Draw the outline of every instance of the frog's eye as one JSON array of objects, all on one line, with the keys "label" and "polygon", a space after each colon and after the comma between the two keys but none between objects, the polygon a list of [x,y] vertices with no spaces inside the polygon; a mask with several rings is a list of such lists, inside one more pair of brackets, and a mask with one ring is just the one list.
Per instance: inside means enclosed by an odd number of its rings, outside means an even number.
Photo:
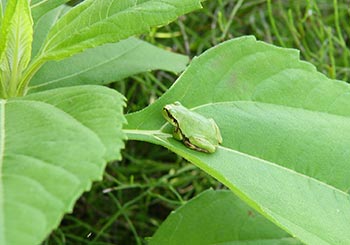
[{"label": "frog's eye", "polygon": [[175,104],[173,105],[179,106],[182,104],[178,101],[177,101],[173,103]]}]

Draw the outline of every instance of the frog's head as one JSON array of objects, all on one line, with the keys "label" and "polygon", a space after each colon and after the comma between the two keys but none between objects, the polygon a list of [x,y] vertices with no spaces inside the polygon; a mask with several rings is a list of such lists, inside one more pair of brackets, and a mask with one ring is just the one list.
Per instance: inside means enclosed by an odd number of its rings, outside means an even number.
[{"label": "frog's head", "polygon": [[164,106],[162,112],[165,119],[174,126],[178,126],[178,115],[181,110],[182,106],[183,107],[180,102],[177,101],[171,104],[168,104]]}]

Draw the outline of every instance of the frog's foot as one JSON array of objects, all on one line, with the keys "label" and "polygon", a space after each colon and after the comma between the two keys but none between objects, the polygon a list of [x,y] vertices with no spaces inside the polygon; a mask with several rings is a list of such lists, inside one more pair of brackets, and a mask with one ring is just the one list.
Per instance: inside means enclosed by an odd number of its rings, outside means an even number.
[{"label": "frog's foot", "polygon": [[183,136],[181,130],[179,128],[175,128],[173,132],[173,137],[177,140],[181,140],[179,141],[183,140]]},{"label": "frog's foot", "polygon": [[192,136],[187,139],[189,140],[184,141],[185,144],[192,149],[203,152],[210,153],[214,153],[216,149],[216,146],[215,146],[210,142],[204,138],[202,137],[194,136]]}]

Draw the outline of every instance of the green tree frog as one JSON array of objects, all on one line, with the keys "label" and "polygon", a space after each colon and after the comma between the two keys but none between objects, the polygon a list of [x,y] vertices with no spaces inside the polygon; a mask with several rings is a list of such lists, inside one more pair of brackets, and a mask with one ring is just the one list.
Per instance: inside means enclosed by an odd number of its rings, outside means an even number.
[{"label": "green tree frog", "polygon": [[168,104],[163,107],[163,115],[167,121],[175,127],[173,134],[174,138],[181,141],[188,147],[195,150],[203,152],[212,153],[216,150],[217,146],[222,143],[222,137],[219,129],[215,121],[211,118],[207,118],[197,113],[192,111],[185,107],[179,102],[175,102],[172,104]]}]

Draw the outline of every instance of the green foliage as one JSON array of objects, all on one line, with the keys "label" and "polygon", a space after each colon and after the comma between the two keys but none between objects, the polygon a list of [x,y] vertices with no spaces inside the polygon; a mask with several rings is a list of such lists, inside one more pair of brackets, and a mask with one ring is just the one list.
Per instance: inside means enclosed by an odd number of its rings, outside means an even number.
[{"label": "green foliage", "polygon": [[[348,43],[350,32],[348,21],[349,17],[349,9],[346,1],[287,1],[281,0],[271,1],[270,10],[267,1],[254,0],[244,1],[237,10],[237,1],[226,0],[206,1],[202,11],[187,15],[171,25],[155,29],[145,38],[158,45],[171,46],[180,52],[188,54],[192,57],[200,55],[203,51],[231,38],[249,34],[255,35],[258,39],[284,47],[298,49],[302,60],[307,60],[316,66],[319,71],[331,78],[336,78],[349,81],[350,69],[346,63],[349,59],[349,45],[343,45],[339,41],[339,35]],[[213,186],[217,188],[222,188],[211,179],[202,176],[199,171],[191,171],[181,172],[186,163],[173,158],[170,166],[168,152],[158,147],[153,147],[149,144],[130,142],[125,155],[128,158],[113,169],[108,170],[109,175],[115,174],[117,170],[125,169],[118,174],[118,179],[122,180],[122,189],[111,180],[106,180],[103,186],[114,190],[107,199],[96,198],[100,189],[96,188],[94,198],[103,201],[109,200],[113,204],[117,198],[125,214],[131,222],[127,222],[124,217],[120,217],[104,233],[105,237],[100,237],[96,241],[105,241],[113,244],[113,237],[125,237],[120,244],[124,244],[134,238],[141,244],[142,237],[151,236],[153,231],[164,218],[163,212],[170,212],[169,207],[179,206],[184,202],[202,191],[199,186]],[[128,99],[128,111],[135,111],[143,108],[160,96],[164,92],[163,88],[150,79],[151,75],[147,74],[133,78],[122,83],[121,89],[125,89],[125,94]],[[137,195],[141,195],[159,181],[160,176],[167,176],[165,184],[172,185],[167,189],[152,189],[151,193],[145,194],[144,199],[137,199]],[[74,237],[70,237],[70,227],[78,222],[73,222],[62,228],[54,235],[67,238],[71,241],[79,241]],[[75,217],[80,217],[86,213],[82,209],[91,203],[83,202],[73,217],[68,216],[69,222]],[[85,221],[84,225],[99,229],[102,225],[94,223],[94,218],[91,214],[90,218],[79,219]],[[102,216],[105,220],[103,224],[107,224],[109,215],[114,214],[114,210],[110,210]],[[163,84],[168,85],[168,77],[162,77],[161,73],[157,73]],[[266,151],[272,150],[265,147],[266,140],[260,139],[259,144]],[[87,234],[90,229],[81,229],[84,231],[74,230],[74,234]],[[295,96],[303,92],[302,88],[295,90]],[[319,129],[314,134],[318,137],[323,131]],[[324,143],[321,149],[327,149],[331,146]],[[319,97],[320,103],[324,98],[327,105],[327,97]],[[286,79],[294,73],[286,73]],[[168,172],[164,170],[165,166],[171,168]],[[281,208],[289,204],[283,201]],[[314,171],[318,172],[318,167],[314,165]],[[143,186],[139,190],[133,186]],[[248,69],[247,74],[255,71]],[[186,81],[192,83],[198,79]],[[159,174],[155,169],[156,165],[159,169]],[[226,36],[222,35],[227,28]],[[199,88],[193,85],[194,91]],[[192,176],[201,175],[198,179]],[[247,179],[251,179],[255,176],[248,176]],[[237,55],[233,53],[232,60]],[[268,57],[264,62],[270,62]],[[309,168],[306,163],[303,168]],[[275,188],[280,188],[276,183]],[[131,172],[126,171],[129,167]],[[333,176],[332,172],[327,175]],[[138,174],[136,168],[140,169]],[[258,173],[264,175],[269,173]],[[305,212],[311,209],[308,207]],[[156,206],[156,211],[152,212]]]},{"label": "green foliage", "polygon": [[[109,166],[103,183],[96,184],[94,189],[80,200],[73,215],[67,215],[64,223],[51,237],[49,242],[87,243],[128,244],[142,244],[144,237],[151,236],[168,213],[210,186],[216,188],[224,188],[202,171],[158,146],[141,142],[129,141],[122,161]],[[203,51],[231,38],[249,34],[255,35],[258,39],[284,47],[299,49],[301,58],[314,64],[318,70],[330,77],[349,81],[350,70],[346,64],[348,60],[349,45],[340,45],[339,33],[345,41],[349,40],[350,30],[347,21],[349,17],[348,5],[343,1],[288,1],[278,0],[269,6],[266,1],[254,0],[245,1],[217,0],[219,1],[205,1],[203,10],[180,18],[176,22],[164,27],[152,29],[149,35],[144,36],[145,39],[159,46],[170,46],[178,52],[185,53],[192,57],[201,55]],[[153,102],[165,92],[174,78],[162,72],[139,75],[111,85],[124,93],[128,100],[127,111],[138,111]],[[263,146],[267,143],[263,138],[259,142],[266,152],[272,149]],[[302,86],[299,90],[294,90],[296,95],[303,92]],[[321,146],[324,150],[331,146],[325,143]],[[282,202],[281,208],[289,204]],[[161,117],[158,110],[154,115]],[[287,78],[294,73],[286,73]],[[253,174],[246,179],[255,178]],[[258,173],[265,176],[269,173]],[[255,73],[248,69],[247,73]],[[197,79],[186,81],[191,83]],[[237,54],[231,54],[233,59]],[[303,168],[309,168],[306,163]],[[172,98],[173,102],[179,98]],[[199,88],[193,85],[194,90]],[[279,188],[276,183],[275,188]],[[105,194],[101,195],[102,190]]]},{"label": "green foliage", "polygon": [[[5,45],[8,39],[8,35],[12,33],[25,33],[25,37],[18,37],[17,42],[22,38],[26,42],[20,43],[27,46],[22,47],[18,44],[13,46],[21,50],[14,52],[23,55],[13,60],[18,62],[24,57],[24,62],[18,64],[9,61],[7,66],[17,64],[16,68],[18,72],[13,72],[8,67],[2,67],[2,77],[7,76],[1,79],[3,98],[21,96],[26,93],[29,82],[44,63],[50,60],[57,60],[65,58],[81,52],[88,48],[92,48],[107,43],[116,42],[136,34],[148,31],[150,27],[155,26],[163,25],[183,14],[192,10],[200,7],[200,1],[190,0],[185,2],[177,0],[163,1],[146,1],[136,3],[130,0],[120,1],[88,0],[78,5],[62,16],[50,20],[54,22],[47,33],[41,33],[45,38],[40,48],[33,46],[39,50],[28,66],[31,50],[30,48],[32,40],[27,37],[32,37],[32,25],[28,2],[23,0],[27,7],[14,12],[13,7],[17,1],[9,1],[2,28],[2,40],[0,40],[0,53],[5,60],[12,59],[13,52],[11,46]],[[29,18],[24,18],[25,23],[16,22],[11,19],[15,12],[17,16],[25,14]],[[44,11],[53,7],[52,1],[48,7],[44,2],[40,11]],[[12,39],[11,44],[17,44]],[[11,78],[7,78],[9,73],[11,74]],[[9,82],[10,79],[15,80],[15,82]],[[16,77],[16,73],[21,75]],[[9,89],[8,84],[12,84]],[[7,62],[3,62],[5,66]],[[15,6],[22,6],[18,4]]]},{"label": "green foliage", "polygon": [[184,1],[176,1],[172,0],[164,1],[146,1],[136,2],[132,0],[118,1],[88,0],[79,5],[63,17],[53,26],[48,34],[42,49],[39,53],[39,59],[61,59],[79,52],[87,48],[97,46],[109,42],[115,42],[133,35],[148,31],[150,27],[165,24],[175,19],[180,15],[200,7],[199,1],[188,0]]},{"label": "green foliage", "polygon": [[[310,244],[337,243],[348,243],[350,239],[346,231],[350,225],[347,218],[350,214],[348,194],[344,193],[350,188],[349,178],[350,172],[346,171],[347,161],[350,157],[346,147],[350,143],[349,126],[349,85],[343,82],[329,79],[317,72],[312,65],[298,60],[298,53],[294,50],[286,50],[255,41],[253,37],[243,37],[222,44],[212,49],[195,59],[184,73],[171,88],[161,98],[144,110],[127,116],[128,138],[146,141],[164,146],[179,154],[216,178],[265,216],[303,241]],[[215,118],[222,132],[223,142],[215,154],[208,155],[190,150],[172,138],[170,129],[159,112],[164,105],[172,102],[175,97],[185,105],[208,117]]]},{"label": "green foliage", "polygon": [[[123,114],[124,96],[114,90],[91,84],[102,84],[146,70],[161,68],[175,72],[180,72],[188,61],[186,57],[161,50],[147,43],[131,38],[117,44],[104,45],[101,49],[95,47],[110,42],[114,42],[138,33],[147,31],[151,26],[165,24],[182,14],[200,7],[198,0],[180,1],[145,1],[141,4],[133,1],[87,1],[73,8],[63,7],[53,9],[67,1],[43,1],[11,0],[1,2],[6,4],[5,15],[1,16],[5,5],[1,5],[0,70],[1,123],[0,140],[0,244],[38,244],[59,224],[64,213],[72,211],[75,202],[83,192],[90,189],[93,180],[101,180],[107,162],[121,159],[120,151],[124,146],[125,134],[121,128],[126,122]],[[60,69],[44,68],[45,77],[39,77],[36,85],[49,84],[55,79],[62,82],[39,89],[43,92],[32,91],[28,96],[28,85],[34,75],[47,61],[65,58],[83,51],[88,48],[96,48],[59,64]],[[124,57],[124,63],[134,65],[125,70],[121,64],[120,56]],[[108,77],[104,73],[112,73],[119,64],[121,71]],[[155,53],[162,59],[146,63]],[[85,81],[84,76],[90,76],[91,72],[97,75]],[[138,24],[139,19],[131,20],[134,16],[143,19],[142,25]],[[142,54],[141,65],[132,60],[137,59]],[[72,80],[62,78],[73,74]],[[148,12],[159,9],[156,15]],[[69,65],[69,71],[62,67]],[[32,21],[31,10],[35,13]],[[33,53],[35,58],[30,59]],[[34,27],[36,32],[33,37]]]},{"label": "green foliage", "polygon": [[[71,243],[142,244],[143,237],[152,236],[154,230],[160,227],[151,240],[151,244],[197,244],[220,243],[277,244],[349,244],[349,183],[348,158],[350,101],[348,84],[325,77],[310,64],[299,60],[299,52],[281,48],[258,41],[253,37],[243,37],[223,42],[234,37],[254,33],[257,38],[286,47],[297,47],[301,52],[301,57],[317,65],[318,69],[332,78],[349,79],[348,8],[343,2],[311,1],[239,1],[222,0],[205,2],[206,8],[198,14],[179,18],[174,25],[160,27],[188,12],[200,8],[200,0],[87,0],[73,8],[65,5],[66,0],[8,0],[0,0],[0,83],[1,87],[0,128],[0,244],[38,244],[58,225],[64,214],[75,208],[77,217],[67,216],[62,225],[45,243]],[[173,129],[161,115],[162,106],[179,100],[189,108],[207,117],[213,117],[219,125],[224,141],[213,155],[190,150],[170,136]],[[196,57],[187,69],[168,91],[167,87],[175,76],[162,72],[134,75],[155,68],[177,73],[184,69],[189,58],[168,52],[130,36],[150,31],[144,39]],[[124,96],[112,89],[100,86],[107,85],[124,93],[128,100],[128,111],[146,107],[141,111],[127,115],[128,126],[123,114]],[[223,187],[204,173],[217,179],[232,191],[208,191],[190,201],[185,202],[210,186]],[[120,153],[127,135],[129,139],[152,143],[159,147],[129,141],[123,160]],[[92,181],[101,180],[104,173],[105,180],[99,183],[75,205],[82,193],[92,187]],[[179,209],[160,225],[170,211],[182,205]],[[166,147],[178,155],[171,155],[159,146]],[[195,165],[183,163],[181,156],[190,161]],[[132,76],[133,80],[117,81]]]},{"label": "green foliage", "polygon": [[[0,235],[6,240],[5,244],[37,244],[59,223],[63,213],[71,211],[75,201],[82,193],[91,188],[91,180],[100,180],[107,160],[111,158],[116,159],[120,158],[119,151],[122,146],[121,139],[125,138],[121,130],[124,119],[120,109],[123,104],[123,97],[116,92],[100,87],[63,88],[56,91],[53,97],[51,91],[20,99],[12,99],[7,102],[3,101],[4,112],[2,118],[4,120],[2,148],[3,155],[2,178],[4,204],[0,212],[4,222],[5,232]],[[118,137],[120,142],[111,144],[110,134]],[[91,113],[102,116],[97,121]],[[114,108],[119,108],[119,112]],[[103,118],[105,114],[109,115]]]}]

